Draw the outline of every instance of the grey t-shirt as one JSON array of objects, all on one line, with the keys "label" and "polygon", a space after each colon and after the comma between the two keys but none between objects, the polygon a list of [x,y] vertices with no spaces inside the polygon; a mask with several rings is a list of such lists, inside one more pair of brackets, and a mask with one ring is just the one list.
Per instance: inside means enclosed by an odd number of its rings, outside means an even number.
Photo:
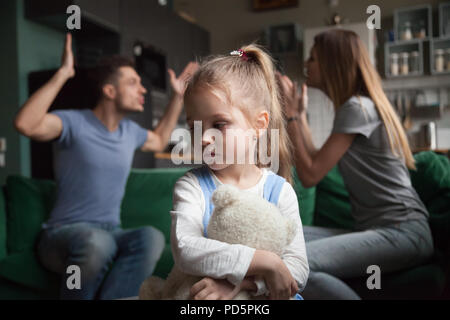
[{"label": "grey t-shirt", "polygon": [[351,146],[340,160],[338,166],[349,194],[352,208],[352,214],[356,222],[356,229],[362,230],[410,220],[424,219],[428,218],[428,213],[411,183],[409,172],[402,159],[397,157],[392,153],[385,127],[372,100],[366,97],[358,97],[354,96],[341,106],[336,112],[332,133],[350,133],[357,134]]},{"label": "grey t-shirt", "polygon": [[60,137],[54,141],[55,152],[54,161],[54,166],[57,185],[57,195],[55,204],[49,219],[42,227],[57,226],[78,222],[95,222],[120,225],[120,208],[128,176],[130,171],[135,150],[143,145],[147,138],[147,131],[136,123],[129,119],[122,119],[116,131],[110,132],[90,109],[83,110],[60,110],[51,112],[62,119],[63,127]]}]

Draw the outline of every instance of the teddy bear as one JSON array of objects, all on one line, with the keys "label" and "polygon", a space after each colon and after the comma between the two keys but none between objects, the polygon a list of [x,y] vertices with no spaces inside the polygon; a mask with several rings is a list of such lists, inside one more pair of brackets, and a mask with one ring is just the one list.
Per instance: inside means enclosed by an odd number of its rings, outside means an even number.
[{"label": "teddy bear", "polygon": [[[242,244],[257,249],[271,251],[281,256],[285,247],[291,243],[297,231],[294,222],[282,216],[277,207],[258,195],[240,190],[230,185],[221,185],[214,191],[212,198],[214,210],[207,228],[208,238],[231,244]],[[140,300],[188,300],[191,287],[203,278],[186,274],[175,265],[168,276],[166,280],[152,276],[146,279],[140,287],[139,296]],[[238,300],[262,299],[265,297],[254,297],[248,292],[242,291],[233,299]]]}]

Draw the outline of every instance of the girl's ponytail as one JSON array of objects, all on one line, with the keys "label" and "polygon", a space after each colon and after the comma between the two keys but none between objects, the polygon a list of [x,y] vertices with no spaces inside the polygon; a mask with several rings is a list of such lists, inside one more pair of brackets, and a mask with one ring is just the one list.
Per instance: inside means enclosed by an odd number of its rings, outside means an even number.
[{"label": "girl's ponytail", "polygon": [[279,150],[279,169],[278,174],[286,179],[290,183],[292,184],[292,153],[290,149],[291,143],[286,129],[286,125],[281,105],[281,97],[278,83],[276,79],[275,69],[273,60],[269,54],[261,47],[255,44],[251,44],[240,48],[245,55],[249,63],[255,62],[262,70],[270,95],[270,108],[269,112],[270,116],[269,126],[267,131],[268,139],[268,146],[271,146],[271,129],[279,129],[279,140],[278,144]]}]

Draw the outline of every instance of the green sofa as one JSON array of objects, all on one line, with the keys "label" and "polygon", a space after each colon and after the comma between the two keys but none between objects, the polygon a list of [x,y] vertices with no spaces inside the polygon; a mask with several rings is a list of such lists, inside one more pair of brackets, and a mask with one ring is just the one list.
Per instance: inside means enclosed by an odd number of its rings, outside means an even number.
[{"label": "green sofa", "polygon": [[[0,195],[0,299],[58,299],[59,276],[44,269],[37,260],[35,247],[41,224],[47,219],[53,203],[55,194],[55,185],[53,181],[38,180],[17,176],[9,176]],[[412,182],[431,214],[430,221],[436,248],[436,255],[427,263],[412,269],[382,276],[382,290],[367,290],[365,278],[346,280],[363,298],[371,299],[420,298],[449,298],[448,276],[450,255],[450,166],[448,158],[431,152],[426,152],[416,155],[418,170],[411,174]],[[134,170],[130,173],[122,206],[122,228],[134,228],[150,224],[162,231],[166,238],[166,247],[155,271],[155,275],[166,277],[173,264],[170,246],[170,213],[173,187],[176,180],[184,174],[187,169],[157,169]],[[353,224],[347,192],[336,167],[314,188],[306,189],[302,187],[294,171],[295,188],[299,201],[302,221],[304,225],[316,225],[333,227],[352,228]]]}]

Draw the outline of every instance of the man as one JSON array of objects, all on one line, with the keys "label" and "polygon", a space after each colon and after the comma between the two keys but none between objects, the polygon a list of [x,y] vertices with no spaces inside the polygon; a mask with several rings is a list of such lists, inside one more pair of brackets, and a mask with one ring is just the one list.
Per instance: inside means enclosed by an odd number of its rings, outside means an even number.
[{"label": "man", "polygon": [[[67,80],[75,75],[71,35],[67,34],[61,67],[48,82],[29,98],[17,115],[14,123],[17,130],[27,137],[40,141],[55,141],[55,173],[57,184],[57,199],[49,219],[44,225],[38,244],[38,256],[43,265],[50,270],[62,274],[61,299],[113,299],[138,295],[139,287],[146,277],[151,275],[164,247],[164,235],[150,226],[132,230],[121,230],[120,225],[120,208],[135,149],[139,148],[143,151],[161,151],[165,149],[181,111],[186,82],[198,67],[196,63],[189,63],[178,79],[170,68],[169,73],[173,94],[165,113],[154,131],[146,130],[124,116],[132,112],[142,112],[146,90],[141,83],[141,79],[134,69],[131,61],[117,56],[104,61],[98,68],[98,102],[93,110],[62,110],[48,113],[50,105]],[[79,266],[81,273],[81,289],[68,289],[66,269],[71,265]]]}]

